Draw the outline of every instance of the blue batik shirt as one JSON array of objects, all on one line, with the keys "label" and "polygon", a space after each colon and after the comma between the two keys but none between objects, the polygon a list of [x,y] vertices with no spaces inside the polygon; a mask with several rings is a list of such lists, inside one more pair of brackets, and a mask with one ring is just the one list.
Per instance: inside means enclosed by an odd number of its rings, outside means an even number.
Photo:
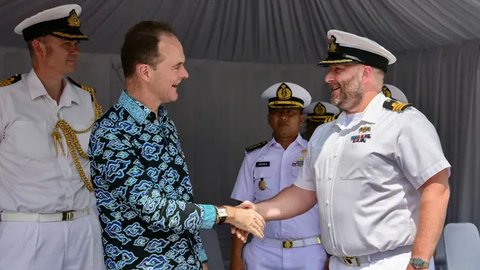
[{"label": "blue batik shirt", "polygon": [[186,163],[180,144],[176,128],[163,105],[158,110],[158,117],[146,107],[123,91],[118,102],[95,123],[90,140],[89,154],[91,165],[91,175],[95,190],[100,218],[105,255],[105,262],[108,269],[201,269],[201,263],[207,260],[199,234],[199,228],[212,228],[215,222],[216,214],[214,206],[193,203],[192,188]]}]

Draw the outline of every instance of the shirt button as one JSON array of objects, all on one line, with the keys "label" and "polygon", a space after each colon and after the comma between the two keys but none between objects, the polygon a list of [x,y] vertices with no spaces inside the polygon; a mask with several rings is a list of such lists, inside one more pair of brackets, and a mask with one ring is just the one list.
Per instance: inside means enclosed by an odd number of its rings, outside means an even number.
[{"label": "shirt button", "polygon": [[326,202],[326,205],[329,205],[329,200],[324,201]]},{"label": "shirt button", "polygon": [[329,223],[327,224],[328,228],[331,228],[331,223]]}]

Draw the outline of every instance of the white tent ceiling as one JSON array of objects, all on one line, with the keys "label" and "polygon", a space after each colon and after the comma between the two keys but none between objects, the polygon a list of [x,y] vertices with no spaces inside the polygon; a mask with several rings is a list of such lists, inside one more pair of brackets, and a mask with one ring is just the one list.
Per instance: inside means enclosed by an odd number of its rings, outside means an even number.
[{"label": "white tent ceiling", "polygon": [[480,39],[480,25],[478,18],[480,11],[480,0],[474,0],[137,0],[79,0],[75,1],[55,0],[27,1],[21,0],[0,0],[1,33],[0,46],[13,47],[24,47],[23,39],[13,33],[13,27],[23,19],[41,10],[61,4],[76,2],[84,8],[81,17],[83,31],[90,36],[91,40],[82,44],[82,51],[87,52],[118,54],[124,34],[129,27],[142,20],[159,20],[171,23],[182,41],[188,58],[209,59],[232,61],[283,63],[313,63],[324,56],[326,43],[325,34],[331,27],[352,32],[372,38],[394,52],[435,47],[469,40]]}]

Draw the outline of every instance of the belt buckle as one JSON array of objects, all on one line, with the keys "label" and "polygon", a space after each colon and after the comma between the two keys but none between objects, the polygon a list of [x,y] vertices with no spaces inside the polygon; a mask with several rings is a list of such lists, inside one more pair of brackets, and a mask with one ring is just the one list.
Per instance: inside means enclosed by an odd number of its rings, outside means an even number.
[{"label": "belt buckle", "polygon": [[287,248],[288,249],[293,247],[293,242],[290,240],[286,240],[282,242],[282,246],[283,248]]},{"label": "belt buckle", "polygon": [[73,220],[74,216],[74,211],[65,211],[67,212],[62,212],[62,221],[69,221]]},{"label": "belt buckle", "polygon": [[342,257],[343,262],[348,266],[360,266],[360,263],[357,257],[351,257],[345,256],[347,257]]}]

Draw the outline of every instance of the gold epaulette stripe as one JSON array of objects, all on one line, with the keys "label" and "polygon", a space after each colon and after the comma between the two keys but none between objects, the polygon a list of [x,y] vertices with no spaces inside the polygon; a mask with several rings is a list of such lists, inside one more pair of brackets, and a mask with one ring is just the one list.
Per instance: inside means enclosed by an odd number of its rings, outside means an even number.
[{"label": "gold epaulette stripe", "polygon": [[388,99],[384,102],[383,107],[390,110],[391,110],[395,112],[401,112],[403,111],[407,108],[413,106],[413,104],[409,103],[405,103],[392,99]]},{"label": "gold epaulette stripe", "polygon": [[16,74],[16,75],[10,77],[2,80],[0,82],[0,87],[5,87],[13,84],[21,80],[21,76],[20,74]]},{"label": "gold epaulette stripe", "polygon": [[254,150],[262,147],[268,143],[268,141],[263,141],[261,142],[256,144],[245,148],[246,152],[250,152]]}]

